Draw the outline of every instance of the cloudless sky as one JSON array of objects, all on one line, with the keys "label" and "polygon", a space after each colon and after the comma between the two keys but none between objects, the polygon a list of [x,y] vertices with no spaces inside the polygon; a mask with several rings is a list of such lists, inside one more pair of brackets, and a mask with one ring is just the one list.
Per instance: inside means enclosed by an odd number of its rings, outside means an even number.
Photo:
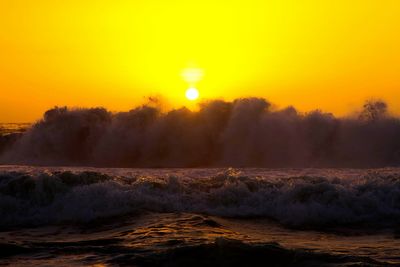
[{"label": "cloudless sky", "polygon": [[134,1],[74,0],[0,0],[0,122],[35,121],[48,108],[65,105],[79,107],[104,106],[114,111],[127,110],[144,102],[146,96],[162,95],[171,106],[192,105],[183,97],[188,86],[180,74],[187,68],[200,68],[205,75],[197,85],[202,99],[220,98],[230,100],[239,97],[257,96],[266,98],[281,107],[293,105],[303,111],[316,108],[342,115],[355,110],[367,98],[380,98],[386,100],[393,112],[400,114],[400,0],[340,0],[314,1],[308,0],[236,1],[138,0]]}]

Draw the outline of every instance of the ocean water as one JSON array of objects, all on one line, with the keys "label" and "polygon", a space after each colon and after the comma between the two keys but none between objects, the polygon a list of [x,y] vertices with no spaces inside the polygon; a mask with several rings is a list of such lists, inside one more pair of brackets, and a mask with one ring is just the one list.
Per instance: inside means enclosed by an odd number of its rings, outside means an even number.
[{"label": "ocean water", "polygon": [[14,133],[22,133],[26,131],[32,124],[30,123],[0,123],[0,136]]},{"label": "ocean water", "polygon": [[400,266],[400,168],[377,169],[236,169],[229,168],[203,169],[143,169],[0,166],[0,263],[4,265],[21,266],[251,266]]}]

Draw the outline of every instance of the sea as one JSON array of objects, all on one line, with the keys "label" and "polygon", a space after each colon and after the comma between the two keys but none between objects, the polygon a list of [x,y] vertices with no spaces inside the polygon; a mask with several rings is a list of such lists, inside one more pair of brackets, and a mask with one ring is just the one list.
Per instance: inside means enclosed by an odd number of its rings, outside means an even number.
[{"label": "sea", "polygon": [[30,123],[0,123],[0,136],[2,135],[6,135],[14,133],[22,133],[26,131],[32,124]]},{"label": "sea", "polygon": [[242,168],[133,169],[125,168],[46,167],[3,165],[0,169],[0,265],[5,266],[400,266],[400,168],[364,169],[276,169]]}]

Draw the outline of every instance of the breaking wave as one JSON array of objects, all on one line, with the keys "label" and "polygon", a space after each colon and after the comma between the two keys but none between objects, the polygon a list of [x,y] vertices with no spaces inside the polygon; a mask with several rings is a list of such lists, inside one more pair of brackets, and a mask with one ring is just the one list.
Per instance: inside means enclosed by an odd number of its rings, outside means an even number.
[{"label": "breaking wave", "polygon": [[183,212],[232,217],[263,217],[272,219],[288,226],[297,227],[323,228],[332,226],[383,227],[396,227],[400,222],[400,174],[386,174],[372,173],[351,178],[320,176],[283,176],[272,178],[268,177],[243,175],[232,168],[228,170],[201,178],[195,178],[185,175],[177,176],[131,175],[130,177],[85,171],[76,172],[66,171],[42,171],[36,172],[6,171],[0,172],[0,224],[1,228],[67,223],[84,223],[117,216],[138,215],[150,212],[160,213],[167,212]]},{"label": "breaking wave", "polygon": [[397,166],[400,162],[400,119],[388,115],[386,104],[382,102],[367,102],[358,117],[336,118],[331,114],[318,111],[302,114],[292,107],[279,110],[273,109],[270,103],[263,99],[254,98],[236,100],[232,102],[214,101],[203,103],[198,111],[191,111],[185,108],[162,112],[156,107],[145,105],[126,112],[112,113],[103,108],[79,109],[55,108],[46,112],[43,118],[24,133],[12,137],[0,137],[0,163],[7,164],[131,167],[206,167],[212,166],[229,167],[364,167]]}]

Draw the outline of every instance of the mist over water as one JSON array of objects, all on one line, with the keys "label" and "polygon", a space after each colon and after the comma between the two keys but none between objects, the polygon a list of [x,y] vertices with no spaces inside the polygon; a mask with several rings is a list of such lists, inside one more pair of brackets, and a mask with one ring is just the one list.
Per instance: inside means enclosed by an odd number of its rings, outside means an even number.
[{"label": "mist over water", "polygon": [[152,105],[144,105],[126,112],[113,113],[103,108],[80,109],[56,108],[47,111],[41,120],[34,124],[29,130],[15,138],[8,138],[9,142],[0,146],[0,164],[74,165],[85,165],[115,167],[199,167],[222,166],[245,167],[368,167],[397,166],[400,162],[400,119],[389,115],[385,103],[379,101],[366,103],[358,115],[341,118],[317,110],[309,113],[300,113],[294,108],[274,109],[267,100],[259,98],[246,98],[228,102],[216,100],[201,104],[199,111],[191,111],[186,108],[176,109],[166,112]]}]

